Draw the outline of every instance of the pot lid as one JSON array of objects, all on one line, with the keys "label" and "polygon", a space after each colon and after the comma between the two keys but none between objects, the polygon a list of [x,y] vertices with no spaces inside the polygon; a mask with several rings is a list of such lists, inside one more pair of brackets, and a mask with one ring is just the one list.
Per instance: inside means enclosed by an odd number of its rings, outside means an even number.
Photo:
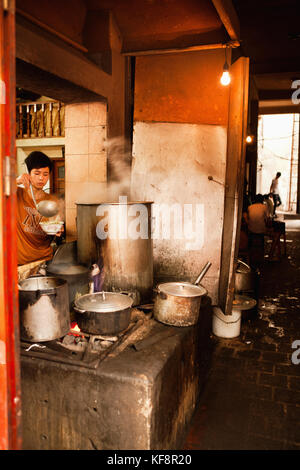
[{"label": "pot lid", "polygon": [[79,309],[85,311],[100,312],[110,312],[123,310],[131,307],[133,303],[133,299],[125,294],[121,294],[112,292],[96,292],[98,293],[87,294],[80,297],[75,301],[75,306]]},{"label": "pot lid", "polygon": [[243,273],[247,273],[251,272],[251,267],[244,262],[238,259],[236,272]]},{"label": "pot lid", "polygon": [[196,297],[206,295],[207,293],[206,289],[200,286],[186,282],[168,282],[170,283],[165,283],[158,285],[158,290],[166,294],[182,297]]},{"label": "pot lid", "polygon": [[50,263],[47,268],[47,272],[57,274],[73,275],[77,274],[81,274],[89,272],[89,270],[87,267],[80,265],[75,265],[64,263],[54,264],[53,262],[53,265]]}]

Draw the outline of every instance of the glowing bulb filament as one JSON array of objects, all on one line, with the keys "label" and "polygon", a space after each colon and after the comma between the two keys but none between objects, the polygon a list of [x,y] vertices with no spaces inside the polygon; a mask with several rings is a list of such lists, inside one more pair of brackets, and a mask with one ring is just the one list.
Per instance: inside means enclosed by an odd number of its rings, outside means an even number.
[{"label": "glowing bulb filament", "polygon": [[222,85],[225,86],[229,85],[231,81],[231,78],[229,72],[230,71],[224,70],[222,75],[221,80],[220,79]]}]

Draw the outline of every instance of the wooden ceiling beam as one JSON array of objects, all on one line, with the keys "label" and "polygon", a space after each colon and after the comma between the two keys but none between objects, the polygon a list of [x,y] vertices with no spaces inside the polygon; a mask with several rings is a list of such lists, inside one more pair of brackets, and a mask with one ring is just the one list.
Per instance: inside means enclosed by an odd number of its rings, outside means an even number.
[{"label": "wooden ceiling beam", "polygon": [[280,60],[272,62],[258,63],[250,63],[250,72],[254,74],[267,74],[290,73],[291,75],[300,76],[300,57],[295,57],[294,59],[288,60]]},{"label": "wooden ceiling beam", "polygon": [[211,1],[215,8],[228,34],[232,41],[240,41],[240,22],[238,16],[234,7],[231,0],[211,0]]},{"label": "wooden ceiling beam", "polygon": [[286,100],[291,99],[292,94],[294,90],[290,89],[284,89],[280,90],[272,89],[265,90],[267,89],[260,89],[259,92],[259,99],[262,100]]},{"label": "wooden ceiling beam", "polygon": [[[175,48],[157,49],[142,50],[130,51],[122,51],[123,56],[137,56],[146,55],[161,54],[178,53],[195,51],[215,49],[220,49],[226,47],[226,43],[212,43],[214,44],[193,45],[195,46],[184,47],[180,48],[180,47]],[[232,41],[230,43],[231,47],[239,47],[239,43]]]},{"label": "wooden ceiling beam", "polygon": [[78,86],[98,95],[103,98],[111,96],[112,82],[111,76],[104,72],[96,65],[89,61],[84,55],[65,44],[60,44],[40,32],[38,32],[17,21],[16,26],[16,57],[60,78],[69,81]]},{"label": "wooden ceiling beam", "polygon": [[58,31],[54,28],[41,21],[32,15],[23,10],[19,8],[16,8],[16,13],[20,15],[36,25],[49,32],[73,47],[84,53],[88,52],[88,49],[81,44],[80,44],[67,36]]}]

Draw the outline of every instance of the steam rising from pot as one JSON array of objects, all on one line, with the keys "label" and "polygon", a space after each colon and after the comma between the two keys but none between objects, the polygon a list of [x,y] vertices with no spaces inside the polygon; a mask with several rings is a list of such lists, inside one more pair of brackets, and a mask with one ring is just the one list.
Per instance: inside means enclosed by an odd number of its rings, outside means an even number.
[{"label": "steam rising from pot", "polygon": [[109,182],[91,182],[87,183],[84,192],[78,196],[76,202],[83,204],[91,204],[107,202],[119,202],[119,195],[127,196],[130,201],[130,182],[131,160],[131,149],[127,141],[122,137],[115,137],[117,138],[108,139],[105,143],[105,148],[107,156],[107,170],[109,174]]}]

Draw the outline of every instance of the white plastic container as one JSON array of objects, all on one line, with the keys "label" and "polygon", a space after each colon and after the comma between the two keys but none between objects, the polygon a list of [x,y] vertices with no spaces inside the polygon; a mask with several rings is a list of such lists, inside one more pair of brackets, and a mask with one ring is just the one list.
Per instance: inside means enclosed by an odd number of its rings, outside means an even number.
[{"label": "white plastic container", "polygon": [[240,336],[241,322],[241,310],[232,309],[232,315],[224,315],[219,307],[213,307],[212,330],[214,335],[223,338],[234,338]]}]

